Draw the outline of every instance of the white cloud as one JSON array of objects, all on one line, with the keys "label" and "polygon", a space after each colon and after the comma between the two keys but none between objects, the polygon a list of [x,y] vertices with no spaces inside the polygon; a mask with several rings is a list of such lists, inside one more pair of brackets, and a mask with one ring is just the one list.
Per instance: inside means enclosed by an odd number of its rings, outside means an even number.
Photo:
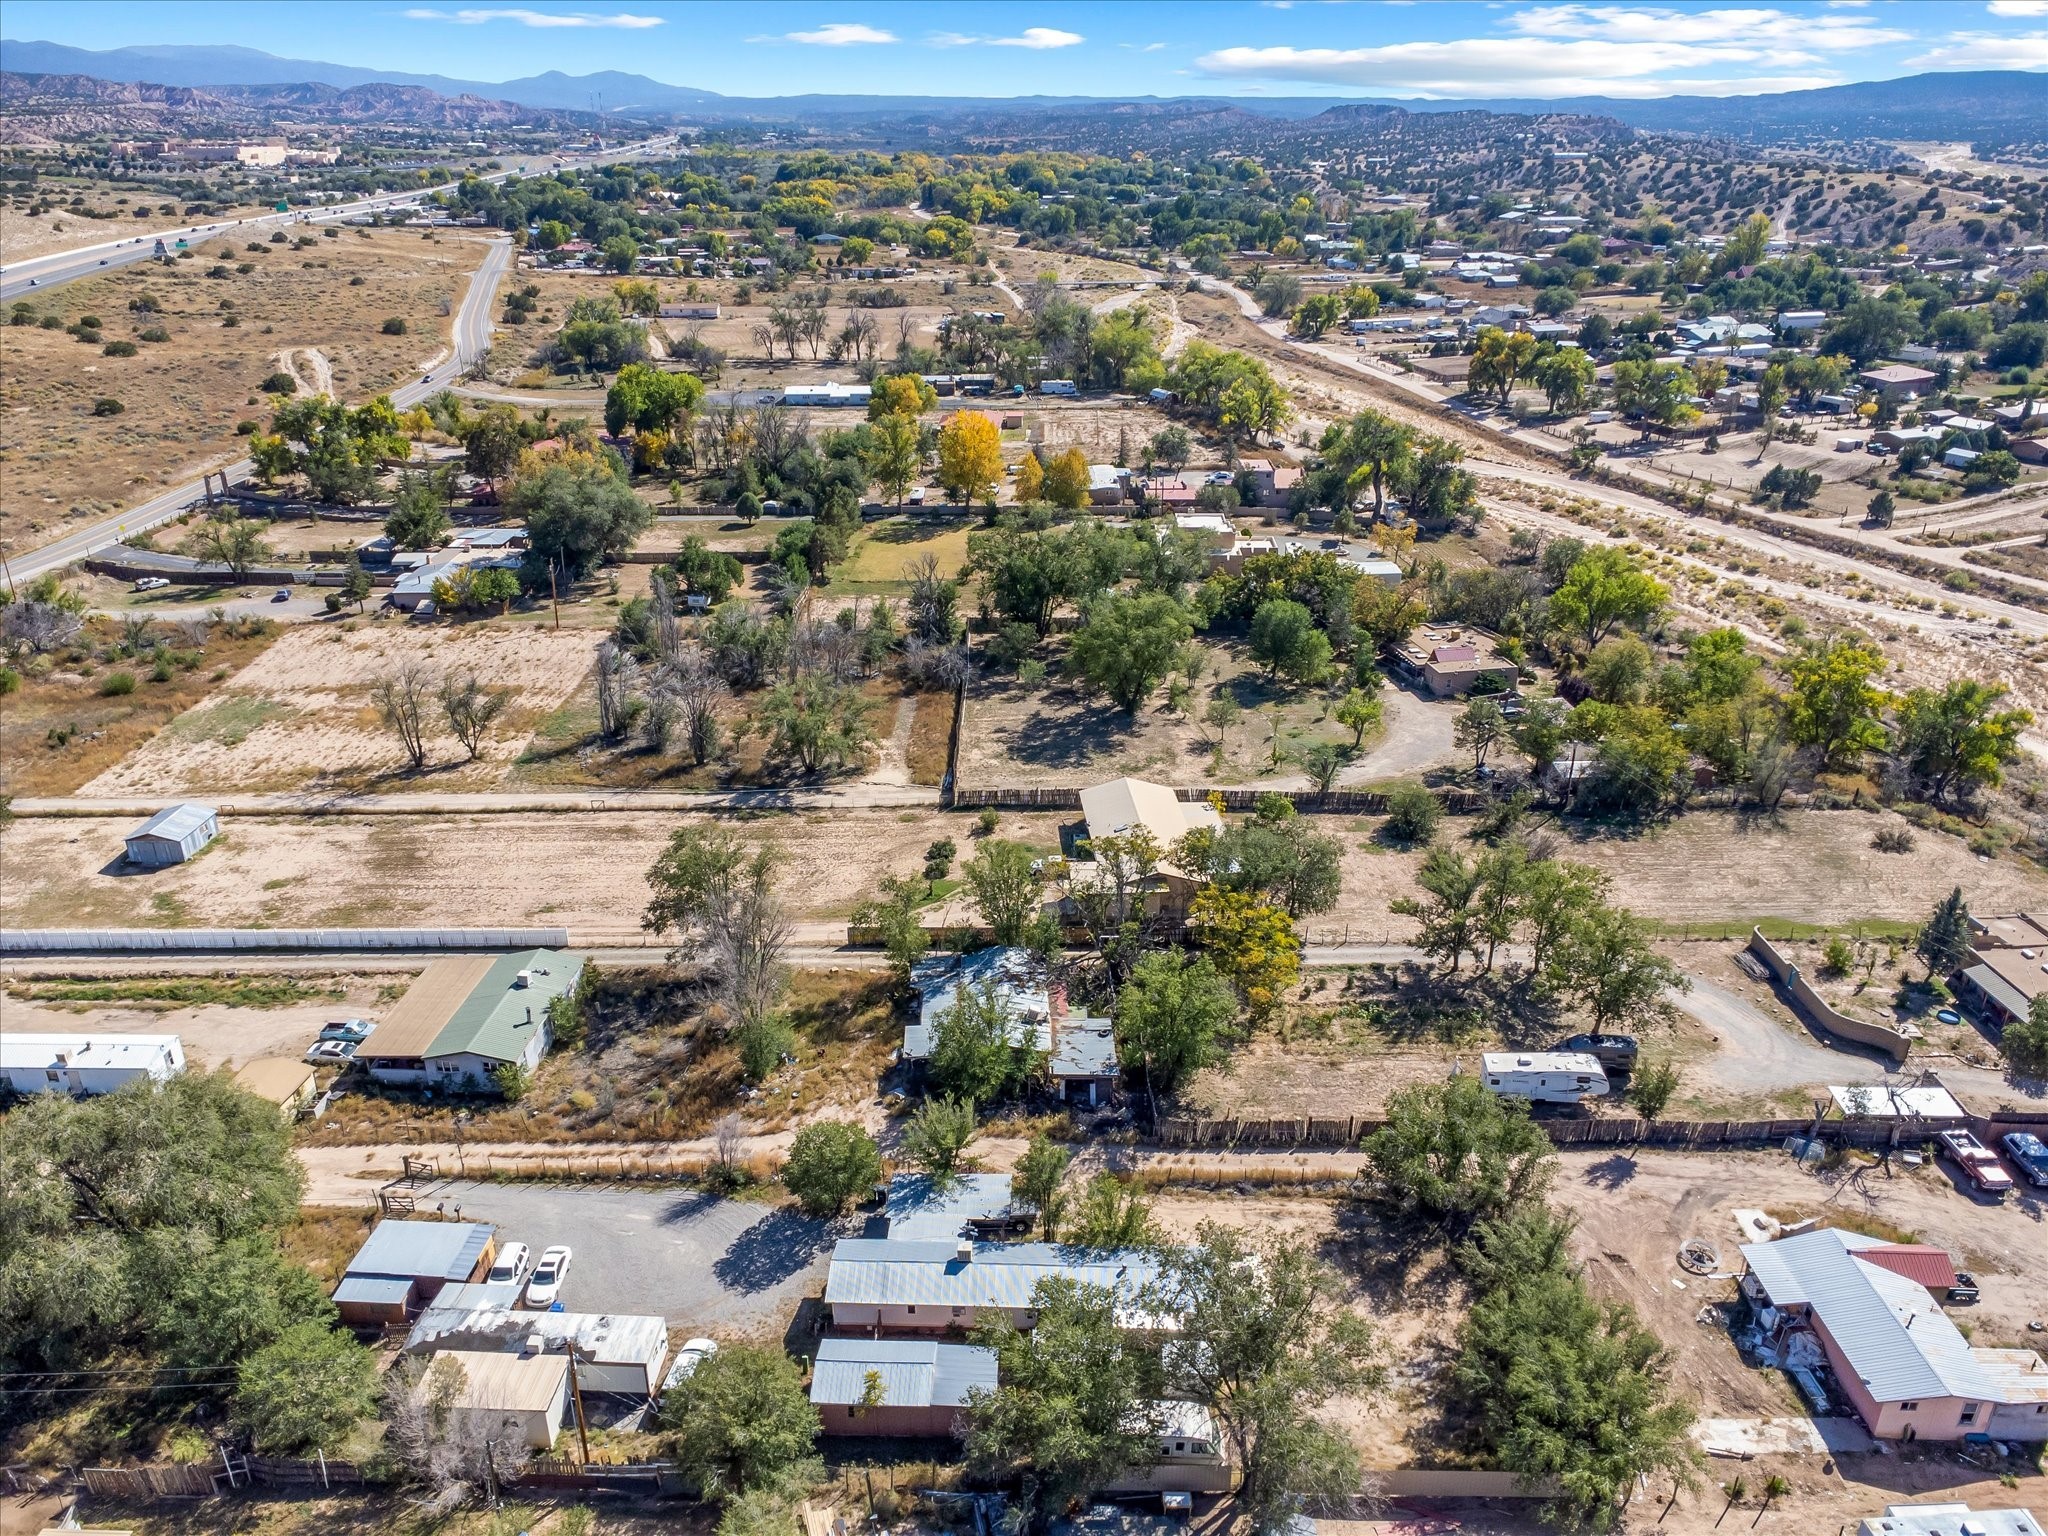
[{"label": "white cloud", "polygon": [[927,40],[930,46],[947,48],[977,46],[1009,47],[1036,50],[1052,50],[1078,45],[1086,40],[1082,35],[1048,27],[1029,27],[1017,36],[1003,37],[947,32],[931,34]]},{"label": "white cloud", "polygon": [[402,13],[407,19],[441,21],[465,25],[478,25],[498,21],[509,21],[533,28],[584,28],[645,29],[664,25],[663,18],[622,13],[608,14],[585,12],[546,12],[520,8],[476,8],[447,11],[430,8],[411,8]]},{"label": "white cloud", "polygon": [[896,35],[885,30],[858,23],[827,23],[815,29],[786,33],[780,40],[815,46],[834,47],[893,44],[899,41]]},{"label": "white cloud", "polygon": [[1086,39],[1080,34],[1053,28],[1035,26],[1027,28],[1018,36],[988,39],[991,46],[1016,47],[1037,50],[1052,50],[1078,45]]},{"label": "white cloud", "polygon": [[1922,70],[2048,70],[2048,30],[2016,34],[1961,32],[1949,34],[1944,43],[1906,61],[1907,68]]},{"label": "white cloud", "polygon": [[2048,0],[1990,0],[1987,10],[1994,16],[2029,18],[2048,17]]},{"label": "white cloud", "polygon": [[1151,53],[1165,50],[1168,45],[1163,42],[1156,42],[1144,45],[1140,51],[1147,53]]},{"label": "white cloud", "polygon": [[1548,98],[1592,94],[1645,98],[1674,94],[1736,94],[1806,88],[1836,83],[1834,77],[1814,74],[1743,77],[1737,71],[1700,79],[1668,77],[1674,71],[1740,65],[1798,66],[1819,63],[1816,55],[1792,48],[1683,43],[1517,38],[1417,42],[1356,49],[1228,48],[1198,58],[1197,67],[1212,76],[1267,79],[1368,87],[1399,94],[1449,98],[1518,95]]},{"label": "white cloud", "polygon": [[1913,40],[1912,32],[1881,26],[1865,15],[1818,15],[1767,8],[1688,10],[1567,3],[1526,9],[1509,17],[1510,28],[1525,36],[1565,39],[1590,39],[1610,42],[1719,45],[1795,45],[1801,48],[1834,51],[1871,47]]}]

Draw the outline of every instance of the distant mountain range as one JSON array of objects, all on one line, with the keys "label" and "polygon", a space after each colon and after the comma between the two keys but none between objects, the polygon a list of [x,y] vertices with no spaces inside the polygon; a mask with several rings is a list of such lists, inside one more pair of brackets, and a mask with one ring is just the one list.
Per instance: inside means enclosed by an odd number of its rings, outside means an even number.
[{"label": "distant mountain range", "polygon": [[[17,73],[91,76],[102,80],[192,88],[323,85],[346,89],[370,85],[415,86],[441,95],[510,102],[533,108],[647,118],[865,122],[926,121],[1048,110],[1068,112],[1169,104],[1153,97],[1125,101],[1071,97],[984,98],[836,95],[742,98],[615,71],[573,77],[557,71],[496,83],[283,58],[239,46],[172,45],[91,50],[38,41],[0,41],[0,68]],[[1716,98],[1416,101],[1390,103],[1414,112],[1471,111],[1606,117],[1646,131],[1711,134],[1762,143],[1841,139],[2039,141],[2048,135],[2048,74],[2020,71],[1927,74],[1786,93]],[[1359,97],[1191,97],[1172,102],[1283,120],[1312,117],[1335,105],[1361,104]]]},{"label": "distant mountain range", "polygon": [[[79,74],[32,74],[0,69],[0,107],[58,122],[69,131],[145,131],[154,126],[187,128],[193,118],[207,123],[304,116],[334,123],[378,122],[470,129],[524,124],[587,129],[599,120],[589,113],[540,109],[469,94],[450,95],[419,86],[380,82],[345,87],[315,82],[201,87],[120,81]],[[0,125],[0,141],[18,138],[19,121]]]}]

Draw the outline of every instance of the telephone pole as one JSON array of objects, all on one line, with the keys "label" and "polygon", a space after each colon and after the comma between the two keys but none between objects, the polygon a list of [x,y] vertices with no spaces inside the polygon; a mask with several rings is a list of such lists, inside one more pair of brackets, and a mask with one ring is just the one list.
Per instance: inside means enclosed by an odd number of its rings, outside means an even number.
[{"label": "telephone pole", "polygon": [[568,1346],[570,1388],[578,1432],[582,1464],[587,1466],[589,1462],[586,1418],[580,1392],[580,1386],[577,1369],[577,1353],[573,1336]]}]

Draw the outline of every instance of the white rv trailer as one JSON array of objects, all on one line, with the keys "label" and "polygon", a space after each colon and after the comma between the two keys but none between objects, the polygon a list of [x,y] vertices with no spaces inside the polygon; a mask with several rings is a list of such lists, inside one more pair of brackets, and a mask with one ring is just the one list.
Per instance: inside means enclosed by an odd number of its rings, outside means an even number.
[{"label": "white rv trailer", "polygon": [[1593,1054],[1577,1052],[1489,1052],[1482,1055],[1483,1079],[1489,1090],[1501,1096],[1526,1099],[1534,1102],[1571,1104],[1606,1095],[1611,1090],[1603,1068]]}]

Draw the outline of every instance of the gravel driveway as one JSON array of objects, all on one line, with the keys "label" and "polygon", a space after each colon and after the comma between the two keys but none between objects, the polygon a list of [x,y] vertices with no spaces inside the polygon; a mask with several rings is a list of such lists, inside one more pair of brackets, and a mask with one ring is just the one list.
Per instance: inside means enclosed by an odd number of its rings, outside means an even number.
[{"label": "gravel driveway", "polygon": [[682,1190],[529,1185],[448,1181],[421,1192],[421,1207],[460,1207],[463,1219],[495,1223],[500,1245],[524,1241],[535,1256],[552,1243],[568,1244],[575,1255],[562,1297],[568,1310],[661,1314],[673,1325],[722,1337],[781,1327],[801,1296],[821,1288],[831,1245],[826,1226],[789,1211]]}]

